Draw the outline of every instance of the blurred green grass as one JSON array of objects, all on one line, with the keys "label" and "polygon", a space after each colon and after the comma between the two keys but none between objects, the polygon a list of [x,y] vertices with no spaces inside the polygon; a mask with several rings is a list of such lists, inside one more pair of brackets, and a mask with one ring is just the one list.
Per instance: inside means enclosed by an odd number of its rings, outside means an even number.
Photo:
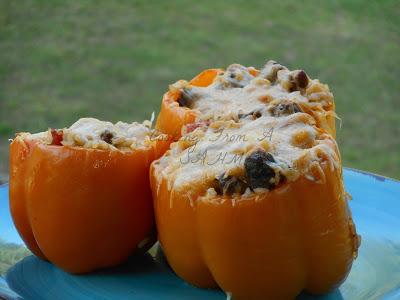
[{"label": "blurred green grass", "polygon": [[338,1],[233,1],[228,2],[204,0],[190,3],[182,0],[160,1],[30,1],[26,0],[16,1],[0,0],[0,158],[3,181],[8,171],[8,139],[17,131],[41,131],[51,127],[66,127],[80,117],[90,116],[113,121],[121,120],[128,121],[149,118],[152,111],[158,111],[161,97],[168,84],[182,78],[190,78],[203,69],[238,62],[246,65],[261,66],[266,59],[274,59],[292,68],[303,68],[313,77],[329,84],[335,96],[337,111],[342,119],[342,124],[338,137],[345,166],[359,168],[400,179],[400,90],[398,80],[400,76],[400,2],[395,0],[369,1],[358,0]]},{"label": "blurred green grass", "polygon": [[8,243],[6,243],[0,239],[0,276],[4,275],[9,268],[17,262],[19,261],[26,256],[30,254],[29,250],[24,246]]}]

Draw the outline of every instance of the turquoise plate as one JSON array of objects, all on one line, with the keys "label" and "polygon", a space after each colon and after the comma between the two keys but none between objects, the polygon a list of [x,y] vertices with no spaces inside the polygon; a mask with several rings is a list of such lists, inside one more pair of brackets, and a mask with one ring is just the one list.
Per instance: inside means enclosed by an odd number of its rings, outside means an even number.
[{"label": "turquoise plate", "polygon": [[[111,299],[115,300],[124,299],[227,299],[223,291],[199,289],[189,285],[176,276],[166,263],[160,249],[156,247],[152,250],[153,255],[147,254],[140,257],[133,258],[125,264],[116,268],[87,275],[71,275],[33,256],[28,256],[12,266],[0,278],[0,298],[13,300],[17,299],[32,300],[40,299],[63,300]],[[297,299],[363,299],[400,299],[400,182],[380,176],[356,170],[346,169],[344,173],[346,188],[354,198],[350,204],[358,231],[362,236],[362,243],[359,254],[345,283],[338,289],[327,295],[318,297],[302,294]],[[14,255],[10,249],[22,250],[15,245],[23,245],[13,226],[9,213],[8,200],[8,185],[0,186],[0,268],[6,266],[5,258]]]}]

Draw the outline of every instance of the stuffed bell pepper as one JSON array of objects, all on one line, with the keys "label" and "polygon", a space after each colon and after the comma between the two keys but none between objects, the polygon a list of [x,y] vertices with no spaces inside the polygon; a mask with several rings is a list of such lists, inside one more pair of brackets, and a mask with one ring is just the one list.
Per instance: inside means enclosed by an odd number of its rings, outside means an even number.
[{"label": "stuffed bell pepper", "polygon": [[138,249],[146,250],[154,243],[155,239],[153,208],[148,173],[150,163],[161,155],[168,148],[169,142],[165,135],[160,135],[150,128],[150,121],[129,124],[121,122],[114,124],[84,117],[70,127],[58,130],[52,129],[38,134],[20,133],[10,144],[10,207],[15,226],[29,249],[37,256],[48,260],[68,272],[81,273],[119,264]]},{"label": "stuffed bell pepper", "polygon": [[[325,293],[340,285],[345,279],[357,254],[360,241],[347,203],[349,196],[344,189],[340,154],[334,137],[335,129],[334,125],[333,98],[327,87],[316,80],[310,80],[302,71],[290,72],[270,61],[260,72],[234,64],[217,76],[218,71],[206,71],[202,87],[185,83],[173,94],[164,97],[163,105],[175,96],[179,104],[171,106],[170,113],[195,113],[194,122],[183,126],[182,137],[159,159],[152,163],[150,175],[159,240],[168,261],[176,274],[195,286],[206,288],[219,287],[234,299],[293,299],[304,290],[313,294]],[[159,125],[164,128],[165,109],[159,117]],[[175,122],[184,125],[181,118]]]}]

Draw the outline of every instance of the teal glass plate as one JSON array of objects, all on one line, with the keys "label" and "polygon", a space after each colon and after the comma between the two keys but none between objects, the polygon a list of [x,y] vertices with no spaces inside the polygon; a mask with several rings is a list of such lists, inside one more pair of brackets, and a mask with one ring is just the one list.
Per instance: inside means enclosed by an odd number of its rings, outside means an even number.
[{"label": "teal glass plate", "polygon": [[[12,265],[0,279],[0,299],[48,300],[66,300],[111,299],[115,300],[124,299],[152,299],[156,300],[169,299],[226,299],[226,295],[220,290],[197,289],[178,278],[168,266],[160,249],[156,246],[150,254],[130,259],[127,263],[118,267],[86,275],[71,275],[31,255]],[[362,243],[359,254],[347,279],[341,287],[326,295],[318,297],[302,294],[297,299],[349,299],[353,300],[382,299],[400,299],[400,182],[377,175],[352,169],[345,169],[344,174],[346,189],[353,197],[350,204],[358,232],[362,235]],[[0,188],[0,267],[7,266],[6,258],[16,259],[23,253],[22,243],[14,227],[9,213],[8,200],[8,186],[3,184]]]}]

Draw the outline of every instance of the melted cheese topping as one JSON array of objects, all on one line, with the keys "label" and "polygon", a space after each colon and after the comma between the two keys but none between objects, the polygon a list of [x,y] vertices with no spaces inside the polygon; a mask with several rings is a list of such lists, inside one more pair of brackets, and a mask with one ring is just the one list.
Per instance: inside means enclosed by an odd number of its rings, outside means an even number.
[{"label": "melted cheese topping", "polygon": [[[193,185],[197,186],[201,183],[204,187],[203,193],[213,186],[213,181],[222,174],[240,176],[244,174],[244,162],[246,157],[257,148],[272,154],[275,160],[271,165],[276,174],[282,175],[289,181],[295,181],[301,174],[318,183],[323,183],[325,179],[324,173],[321,168],[321,164],[328,164],[331,170],[338,168],[340,162],[336,142],[328,135],[320,131],[315,127],[313,118],[305,113],[297,113],[277,118],[272,116],[263,116],[255,120],[246,119],[238,123],[233,121],[218,121],[205,128],[199,128],[183,137],[171,146],[171,150],[156,163],[158,176],[166,178],[169,183],[169,188],[176,191],[187,190]],[[266,192],[261,189],[254,192]],[[279,182],[278,176],[275,182]],[[207,192],[213,194],[212,190]]]},{"label": "melted cheese topping", "polygon": [[[264,67],[257,76],[253,76],[246,67],[236,64],[229,66],[226,71],[217,76],[212,84],[207,87],[199,87],[193,86],[184,81],[179,81],[169,88],[173,91],[178,90],[185,91],[190,101],[188,107],[198,112],[199,119],[210,119],[214,120],[231,118],[236,115],[245,115],[259,110],[263,115],[267,109],[267,104],[283,100],[295,102],[305,107],[316,110],[328,110],[332,107],[333,101],[333,95],[331,94],[327,85],[320,83],[317,79],[312,80],[305,76],[307,82],[304,88],[295,87],[293,78],[300,72],[299,70],[291,71],[282,66],[270,61]],[[282,69],[277,71],[276,78],[271,78],[271,66],[279,65]]]},{"label": "melted cheese topping", "polygon": [[[61,144],[65,146],[69,146],[108,150],[116,150],[127,151],[148,146],[154,137],[158,136],[151,128],[151,121],[145,121],[141,124],[136,122],[130,124],[122,122],[113,123],[99,120],[94,118],[82,118],[67,128],[61,129],[56,131],[62,136]],[[53,144],[52,130],[50,129],[47,131],[34,134],[26,133],[19,134],[25,138],[39,140],[47,144]]]}]

